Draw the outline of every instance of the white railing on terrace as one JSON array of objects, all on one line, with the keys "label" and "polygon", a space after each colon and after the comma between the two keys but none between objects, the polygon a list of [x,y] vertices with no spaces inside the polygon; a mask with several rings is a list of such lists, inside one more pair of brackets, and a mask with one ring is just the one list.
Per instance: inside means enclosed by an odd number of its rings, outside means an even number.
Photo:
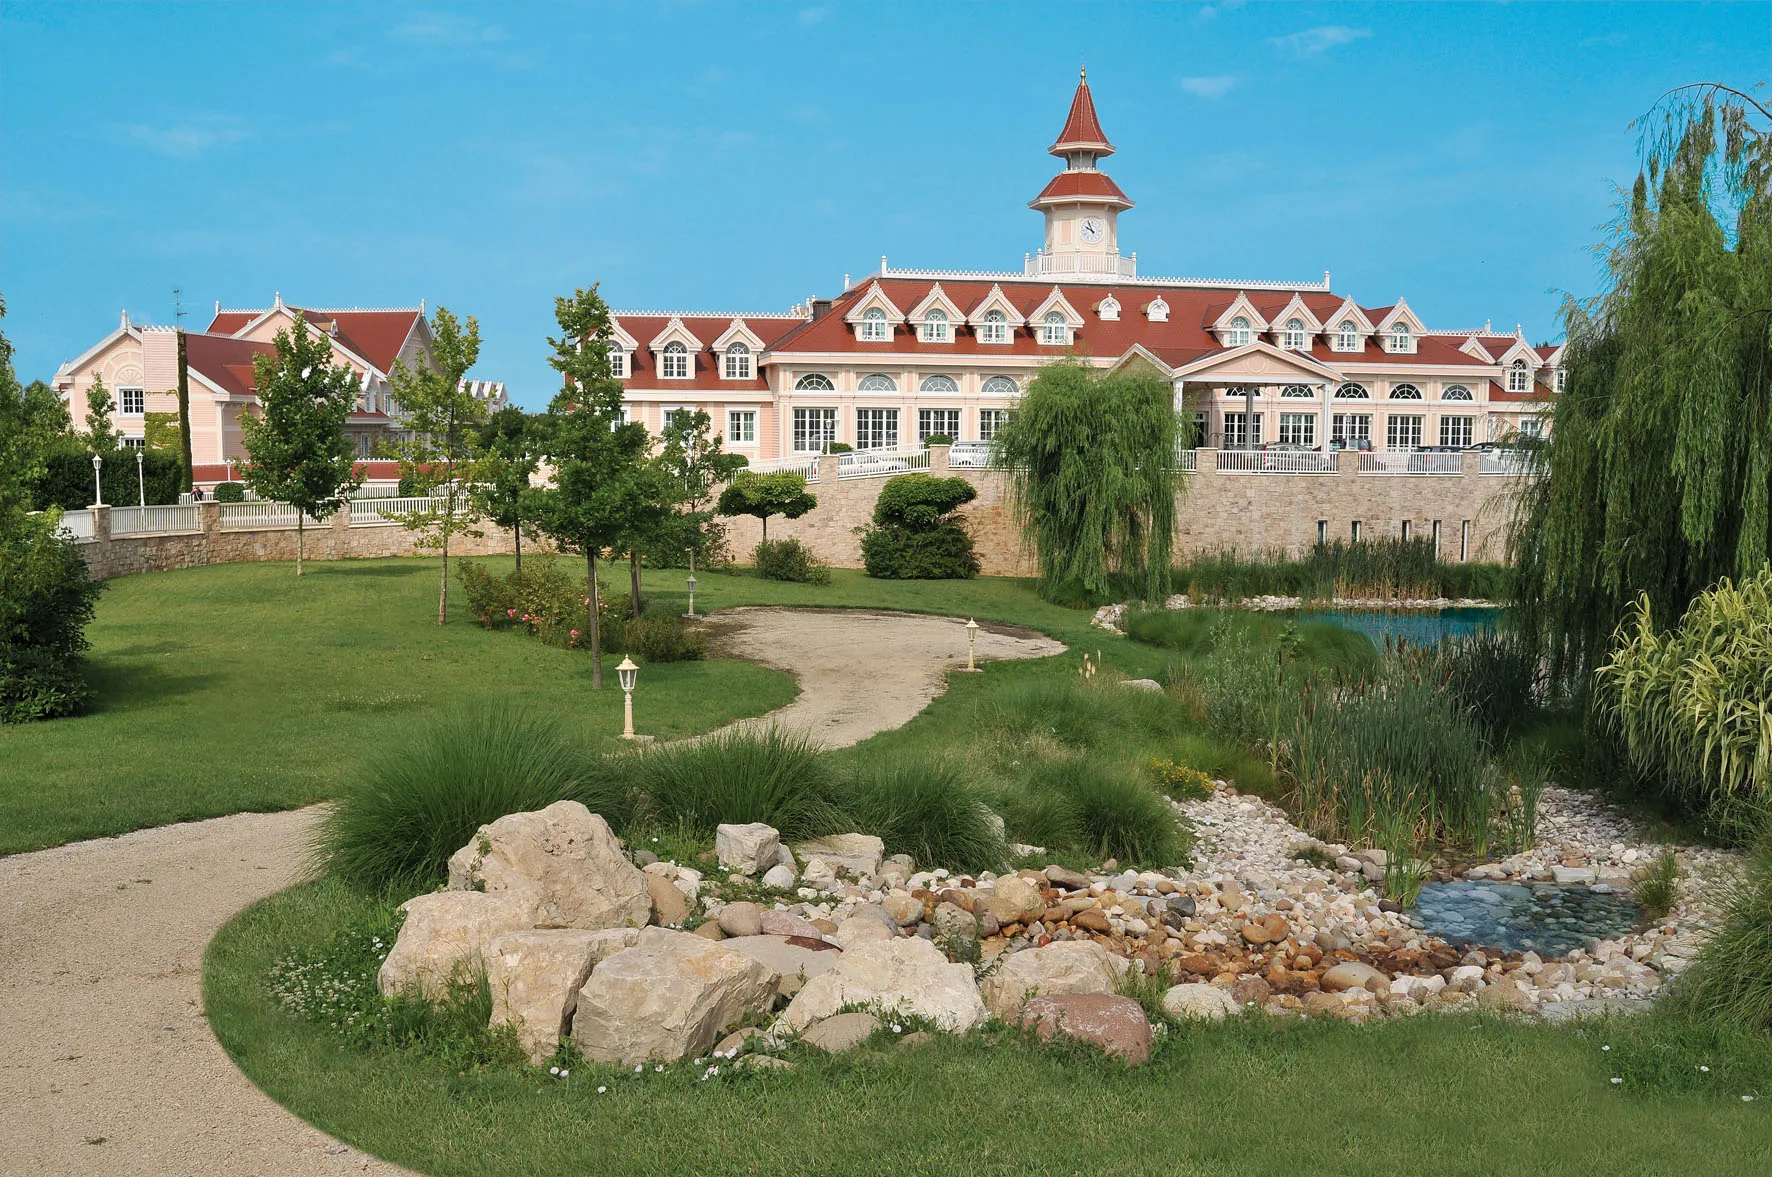
[{"label": "white railing on terrace", "polygon": [[1198,468],[1198,454],[1195,449],[1177,449],[1177,469],[1183,473],[1196,473]]},{"label": "white railing on terrace", "polygon": [[400,523],[395,515],[429,509],[437,500],[428,497],[379,497],[366,499],[353,499],[350,506],[350,526],[368,526]]},{"label": "white railing on terrace", "polygon": [[949,449],[949,469],[984,469],[1001,468],[994,445],[987,441],[955,442]]},{"label": "white railing on terrace", "polygon": [[200,529],[196,505],[153,505],[130,507],[112,507],[110,514],[110,531],[113,536],[152,533],[196,532]]},{"label": "white railing on terrace", "polygon": [[95,531],[93,513],[88,509],[67,511],[62,514],[60,531],[78,541],[90,541],[95,539]]},{"label": "white railing on terrace", "polygon": [[1024,261],[1025,276],[1055,276],[1079,274],[1096,274],[1127,278],[1136,277],[1136,255],[1100,254],[1085,253],[1078,251],[1061,251],[1049,253],[1042,249]]},{"label": "white railing on terrace", "polygon": [[[266,501],[218,504],[220,531],[230,531],[285,528],[296,528],[300,514],[294,506],[285,503]],[[327,524],[308,516],[305,523],[306,527],[321,527]]]},{"label": "white railing on terrace", "polygon": [[930,469],[930,454],[926,449],[897,451],[879,449],[845,452],[838,455],[838,479],[847,479],[871,477],[887,477]]},{"label": "white railing on terrace", "polygon": [[1364,451],[1359,454],[1359,472],[1375,474],[1418,474],[1455,475],[1463,472],[1463,454],[1457,451],[1441,452],[1429,452],[1409,450],[1388,450],[1384,451]]},{"label": "white railing on terrace", "polygon": [[801,474],[810,483],[817,481],[817,469],[820,455],[811,454],[782,458],[760,460],[745,468],[759,474],[773,473],[785,470]]},{"label": "white railing on terrace", "polygon": [[1336,453],[1317,451],[1221,450],[1217,452],[1216,468],[1219,472],[1246,473],[1335,474],[1338,468]]},{"label": "white railing on terrace", "polygon": [[1514,450],[1497,450],[1480,453],[1479,474],[1510,475],[1523,476],[1532,472],[1532,456],[1524,451]]}]

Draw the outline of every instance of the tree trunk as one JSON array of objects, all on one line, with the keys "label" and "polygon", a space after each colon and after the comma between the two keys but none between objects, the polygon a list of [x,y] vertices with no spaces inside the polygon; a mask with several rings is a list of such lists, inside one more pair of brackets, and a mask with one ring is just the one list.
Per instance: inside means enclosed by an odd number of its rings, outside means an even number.
[{"label": "tree trunk", "polygon": [[441,550],[442,554],[442,564],[440,584],[439,610],[437,623],[441,626],[446,624],[447,611],[448,555],[448,530],[446,526],[442,536]]},{"label": "tree trunk", "polygon": [[515,549],[515,569],[520,572],[521,566],[521,524],[512,526]]},{"label": "tree trunk", "polygon": [[601,650],[600,645],[600,605],[597,582],[595,549],[587,546],[588,612],[588,629],[592,650],[593,690],[600,690],[602,685]]},{"label": "tree trunk", "polygon": [[760,516],[762,531],[762,542],[767,544],[767,521],[768,515]]},{"label": "tree trunk", "polygon": [[303,575],[303,557],[305,512],[298,511],[298,539],[296,569],[298,577]]},{"label": "tree trunk", "polygon": [[641,556],[638,550],[630,551],[629,561],[630,565],[630,608],[631,616],[635,621],[641,617]]}]

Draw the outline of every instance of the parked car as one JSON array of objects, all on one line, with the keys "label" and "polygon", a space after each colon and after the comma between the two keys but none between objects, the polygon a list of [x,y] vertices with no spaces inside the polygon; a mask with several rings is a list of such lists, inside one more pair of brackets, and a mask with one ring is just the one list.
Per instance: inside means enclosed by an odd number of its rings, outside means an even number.
[{"label": "parked car", "polygon": [[1372,452],[1374,448],[1370,440],[1366,438],[1356,438],[1354,439],[1335,439],[1330,442],[1330,451],[1337,452],[1345,449],[1363,452]]}]

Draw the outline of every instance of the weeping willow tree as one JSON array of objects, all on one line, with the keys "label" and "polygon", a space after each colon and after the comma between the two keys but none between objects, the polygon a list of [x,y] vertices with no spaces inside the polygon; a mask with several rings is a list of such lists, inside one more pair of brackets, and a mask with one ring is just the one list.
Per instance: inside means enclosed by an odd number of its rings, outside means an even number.
[{"label": "weeping willow tree", "polygon": [[1190,426],[1175,413],[1172,386],[1158,374],[1126,369],[1112,373],[1095,372],[1073,359],[1043,368],[994,440],[999,460],[1008,468],[1012,503],[1037,554],[1041,594],[1050,600],[1105,599],[1117,588],[1153,601],[1168,593],[1176,519],[1177,448]]},{"label": "weeping willow tree", "polygon": [[1518,573],[1518,619],[1562,675],[1581,675],[1597,666],[1616,626],[1640,597],[1658,619],[1678,619],[1695,596],[1728,575],[1744,579],[1765,565],[1772,550],[1768,505],[1772,471],[1772,147],[1772,114],[1744,95],[1713,85],[1676,92],[1645,123],[1645,165],[1615,222],[1608,260],[1611,287],[1594,301],[1566,304],[1566,387],[1552,411],[1551,433],[1538,454],[1537,473],[1519,499],[1511,540]]}]

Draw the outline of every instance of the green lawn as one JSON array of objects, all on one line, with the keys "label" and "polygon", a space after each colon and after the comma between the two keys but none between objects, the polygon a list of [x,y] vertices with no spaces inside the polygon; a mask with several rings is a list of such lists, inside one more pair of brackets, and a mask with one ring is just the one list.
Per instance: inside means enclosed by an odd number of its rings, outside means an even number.
[{"label": "green lawn", "polygon": [[[386,733],[472,699],[503,698],[559,713],[590,737],[620,732],[622,698],[613,685],[594,695],[588,655],[555,650],[513,633],[484,631],[457,605],[446,628],[434,625],[437,563],[430,559],[311,562],[299,581],[288,563],[243,563],[111,580],[89,632],[97,704],[88,716],[0,729],[0,855],[179,821],[299,806],[326,799]],[[879,582],[854,571],[835,570],[830,586],[790,584],[707,571],[698,576],[697,612],[747,604],[867,607],[968,616],[1034,626],[1074,645],[1098,650],[1130,674],[1159,674],[1170,656],[1087,628],[1091,614],[1040,602],[1028,581],[989,577],[967,582]],[[666,737],[685,735],[784,705],[796,692],[791,676],[737,660],[647,666],[636,701],[640,730]],[[665,606],[686,606],[683,571],[648,572],[646,590]],[[625,587],[624,567],[610,570],[611,587]],[[968,701],[983,684],[974,680],[956,695]]]},{"label": "green lawn", "polygon": [[1433,1016],[1367,1026],[1265,1019],[1175,1031],[1148,1067],[1135,1072],[1074,1050],[1042,1051],[1000,1034],[909,1049],[879,1043],[837,1060],[802,1055],[793,1073],[698,1080],[700,1069],[683,1066],[661,1076],[579,1065],[565,1082],[526,1068],[465,1066],[411,1050],[347,1049],[317,1025],[287,1015],[267,994],[263,977],[275,958],[299,946],[324,943],[353,899],[336,884],[318,883],[287,892],[246,911],[219,934],[206,960],[205,1006],[217,1035],[249,1077],[295,1113],[359,1148],[431,1175],[700,1174],[1141,1174],[1288,1177],[1311,1172],[1475,1177],[1514,1172],[1625,1177],[1760,1175],[1772,1171],[1772,1106],[1740,1094],[1772,1095],[1772,1060],[1763,1039],[1709,1035],[1662,1017],[1575,1028],[1523,1026],[1489,1019]]}]

